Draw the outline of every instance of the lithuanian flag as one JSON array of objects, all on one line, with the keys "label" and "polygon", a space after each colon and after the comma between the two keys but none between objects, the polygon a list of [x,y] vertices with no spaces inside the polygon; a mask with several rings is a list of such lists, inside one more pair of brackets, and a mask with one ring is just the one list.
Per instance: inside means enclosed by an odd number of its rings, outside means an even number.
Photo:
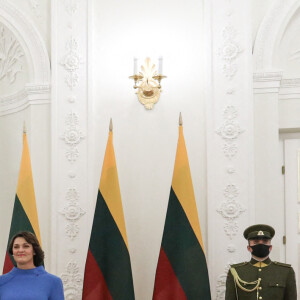
[{"label": "lithuanian flag", "polygon": [[110,123],[110,129],[103,165],[99,188],[91,234],[85,268],[83,291],[83,295],[82,300],[134,300],[134,292],[128,244],[122,205],[116,164],[113,143],[112,121]]},{"label": "lithuanian flag", "polygon": [[[35,234],[41,244],[41,239],[40,234],[38,218],[34,189],[33,180],[30,157],[28,144],[25,130],[24,129],[23,138],[23,151],[22,155],[17,188],[17,192],[15,198],[11,224],[9,236],[8,244],[13,236],[17,233],[21,231],[29,231]],[[3,270],[3,274],[7,273],[13,268],[14,260],[7,250]]]},{"label": "lithuanian flag", "polygon": [[156,273],[153,300],[207,300],[211,299],[208,273],[200,227],[190,171],[187,153],[183,133],[181,114],[180,117],[179,136],[172,182],[162,242]]}]

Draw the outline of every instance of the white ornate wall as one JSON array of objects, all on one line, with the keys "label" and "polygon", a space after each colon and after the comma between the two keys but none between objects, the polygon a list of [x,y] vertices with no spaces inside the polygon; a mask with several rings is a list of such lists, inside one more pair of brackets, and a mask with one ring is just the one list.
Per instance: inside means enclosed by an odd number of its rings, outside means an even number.
[{"label": "white ornate wall", "polygon": [[[19,6],[15,2],[3,0],[0,3],[0,117],[1,165],[0,169],[1,187],[0,196],[1,216],[0,253],[2,258],[0,264],[1,269],[4,259],[4,252],[7,242],[18,177],[22,148],[22,139],[23,125],[25,121],[28,134],[28,139],[32,157],[32,163],[36,195],[39,200],[38,205],[39,214],[41,221],[41,233],[45,237],[50,235],[51,216],[49,215],[50,205],[50,173],[49,169],[50,157],[50,69],[49,58],[43,38],[32,19],[30,14],[24,14],[24,9],[28,3],[23,1]],[[47,238],[43,238],[43,246],[48,253],[50,242]],[[49,256],[45,259],[48,263]]]},{"label": "white ornate wall", "polygon": [[[167,0],[159,3],[159,7],[143,1],[101,1],[61,0],[43,1],[0,0],[0,43],[14,43],[16,52],[7,54],[4,59],[19,58],[8,71],[0,64],[0,177],[3,186],[0,190],[0,256],[0,268],[7,239],[21,153],[23,120],[27,125],[37,202],[44,249],[47,255],[46,265],[48,270],[62,277],[67,299],[80,299],[85,259],[108,132],[109,118],[114,118],[114,141],[137,299],[149,299],[152,295],[155,273],[171,182],[178,134],[178,114],[183,113],[184,130],[202,231],[207,254],[213,299],[223,300],[228,264],[248,259],[245,242],[242,237],[243,228],[255,222],[270,223],[277,228],[274,251],[274,259],[285,261],[285,248],[281,242],[285,227],[284,204],[284,182],[280,170],[282,162],[282,145],[279,140],[279,132],[299,131],[299,59],[300,39],[295,37],[299,26],[299,0],[269,1],[263,8],[236,0],[216,1],[202,1],[190,0],[184,3]],[[148,56],[154,59],[162,55],[164,59],[163,72],[169,77],[162,82],[163,90],[161,98],[152,111],[147,111],[138,101],[129,78],[133,70],[133,56],[142,60]],[[51,52],[51,80],[49,61]],[[50,80],[51,84],[51,107],[50,102]]]},{"label": "white ornate wall", "polygon": [[207,21],[206,26],[208,42],[212,47],[208,47],[206,56],[210,58],[205,68],[209,71],[205,85],[206,97],[206,113],[207,127],[206,131],[207,149],[207,182],[208,224],[208,259],[213,299],[224,299],[225,291],[225,285],[229,264],[248,259],[244,241],[242,235],[244,228],[254,222],[254,172],[253,163],[254,159],[252,83],[251,26],[251,3],[238,1],[206,1],[206,11]]}]

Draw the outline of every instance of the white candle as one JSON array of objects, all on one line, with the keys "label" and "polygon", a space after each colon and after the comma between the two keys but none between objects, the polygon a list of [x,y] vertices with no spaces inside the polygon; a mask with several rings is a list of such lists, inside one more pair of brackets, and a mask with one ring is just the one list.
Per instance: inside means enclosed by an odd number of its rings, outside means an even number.
[{"label": "white candle", "polygon": [[137,59],[138,58],[134,57],[134,74],[137,74]]},{"label": "white candle", "polygon": [[161,55],[159,58],[159,63],[158,72],[161,76],[162,72],[163,58]]}]

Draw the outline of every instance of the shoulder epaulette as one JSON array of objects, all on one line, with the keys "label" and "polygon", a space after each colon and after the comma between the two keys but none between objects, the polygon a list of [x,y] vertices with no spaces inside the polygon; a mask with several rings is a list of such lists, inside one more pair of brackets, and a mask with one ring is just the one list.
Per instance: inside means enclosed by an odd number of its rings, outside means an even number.
[{"label": "shoulder epaulette", "polygon": [[291,265],[289,264],[287,264],[279,262],[273,261],[274,264],[285,267],[291,267]]},{"label": "shoulder epaulette", "polygon": [[248,262],[240,262],[242,263],[233,264],[230,266],[234,268],[242,266],[248,264]]}]

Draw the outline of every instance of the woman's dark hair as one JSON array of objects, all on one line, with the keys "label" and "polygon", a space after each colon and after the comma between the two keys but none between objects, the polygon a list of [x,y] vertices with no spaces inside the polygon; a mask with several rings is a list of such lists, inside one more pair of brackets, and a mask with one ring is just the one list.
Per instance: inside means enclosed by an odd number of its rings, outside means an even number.
[{"label": "woman's dark hair", "polygon": [[11,240],[10,241],[8,249],[9,254],[13,255],[13,245],[16,238],[20,237],[25,239],[27,243],[31,244],[33,248],[33,250],[35,254],[33,257],[33,260],[34,264],[36,267],[42,265],[44,260],[44,251],[43,251],[37,238],[33,233],[26,231],[22,231],[13,236]]}]

